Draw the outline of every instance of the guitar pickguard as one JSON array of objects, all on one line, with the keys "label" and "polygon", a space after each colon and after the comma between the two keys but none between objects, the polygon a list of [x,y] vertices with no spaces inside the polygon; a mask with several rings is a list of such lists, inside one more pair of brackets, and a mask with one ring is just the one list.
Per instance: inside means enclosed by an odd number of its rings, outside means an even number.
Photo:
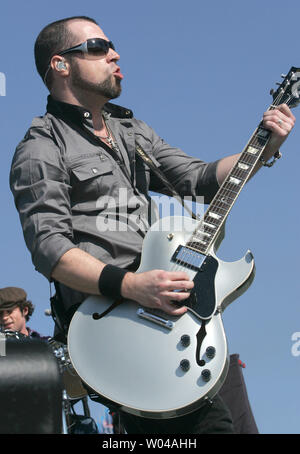
[{"label": "guitar pickguard", "polygon": [[216,259],[211,256],[207,256],[200,269],[195,276],[193,280],[194,284],[194,287],[189,298],[184,301],[184,305],[188,307],[202,319],[208,319],[212,317],[216,309],[215,282],[215,278],[217,271],[218,267],[218,263]]}]

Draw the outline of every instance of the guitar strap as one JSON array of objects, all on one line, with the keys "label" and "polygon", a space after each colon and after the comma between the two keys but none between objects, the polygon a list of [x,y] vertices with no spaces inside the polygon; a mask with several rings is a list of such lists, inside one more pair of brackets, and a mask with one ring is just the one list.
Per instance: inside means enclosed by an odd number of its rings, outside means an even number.
[{"label": "guitar strap", "polygon": [[136,151],[137,155],[141,158],[152,171],[162,182],[165,186],[170,192],[172,196],[178,200],[179,202],[191,216],[194,220],[199,220],[192,210],[185,204],[183,199],[178,193],[175,188],[168,180],[164,174],[154,162],[148,153],[142,148],[140,144],[136,142]]}]

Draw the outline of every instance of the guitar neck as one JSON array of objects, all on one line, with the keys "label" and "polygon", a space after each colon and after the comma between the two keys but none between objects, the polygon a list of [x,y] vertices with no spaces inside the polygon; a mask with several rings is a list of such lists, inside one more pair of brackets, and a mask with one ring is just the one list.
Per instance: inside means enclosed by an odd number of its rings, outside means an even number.
[{"label": "guitar neck", "polygon": [[[263,152],[270,138],[271,132],[263,127],[263,122],[260,122],[240,156],[238,160],[229,173],[212,201],[208,209],[192,235],[186,246],[191,248],[203,254],[207,255],[213,245],[216,241],[222,227],[231,209],[245,184],[249,179]],[[279,104],[284,103],[292,108],[297,106],[300,102],[300,68],[292,67],[286,76],[282,75],[284,80],[276,91],[270,90],[273,97],[273,101],[268,110],[275,109]]]},{"label": "guitar neck", "polygon": [[[268,142],[271,134],[270,131],[264,128],[261,122],[254,132],[245,148],[241,153],[240,157],[227,176],[211,203],[203,218],[193,233],[191,238],[186,245],[206,255],[214,243],[219,234],[220,230],[246,182],[248,181]],[[276,106],[271,105],[269,111]]]}]

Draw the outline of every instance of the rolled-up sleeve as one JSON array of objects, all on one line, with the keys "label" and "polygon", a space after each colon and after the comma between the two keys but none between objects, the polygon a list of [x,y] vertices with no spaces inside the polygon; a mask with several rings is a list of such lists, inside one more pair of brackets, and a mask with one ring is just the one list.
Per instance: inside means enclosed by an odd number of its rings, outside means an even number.
[{"label": "rolled-up sleeve", "polygon": [[64,165],[60,150],[50,135],[43,130],[37,129],[29,132],[17,148],[12,163],[10,175],[10,187],[14,197],[16,207],[19,213],[21,223],[26,244],[31,254],[33,264],[37,270],[50,280],[52,271],[64,253],[77,246],[73,243],[73,236],[70,201],[70,185],[68,172]]}]

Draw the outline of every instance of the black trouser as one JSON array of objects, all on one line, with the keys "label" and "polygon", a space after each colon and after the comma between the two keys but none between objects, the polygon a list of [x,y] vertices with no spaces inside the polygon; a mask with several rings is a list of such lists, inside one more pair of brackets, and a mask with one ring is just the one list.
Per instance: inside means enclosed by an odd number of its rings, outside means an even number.
[{"label": "black trouser", "polygon": [[213,398],[212,403],[205,404],[200,408],[192,413],[180,417],[168,419],[150,419],[136,416],[126,413],[121,413],[121,420],[128,434],[235,434],[230,412],[219,395]]}]

